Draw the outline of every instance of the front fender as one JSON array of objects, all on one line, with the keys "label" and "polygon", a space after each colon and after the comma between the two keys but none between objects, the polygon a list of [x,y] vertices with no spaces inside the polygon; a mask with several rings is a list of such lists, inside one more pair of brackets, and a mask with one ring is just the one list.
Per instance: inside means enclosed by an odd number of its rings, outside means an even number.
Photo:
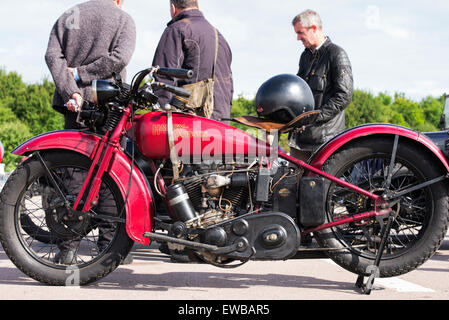
[{"label": "front fender", "polygon": [[328,158],[340,148],[348,143],[364,137],[375,135],[398,135],[411,141],[413,141],[418,145],[423,145],[441,164],[444,171],[449,173],[449,165],[441,150],[424,134],[401,126],[389,124],[369,124],[367,125],[362,125],[345,131],[336,136],[318,149],[312,156],[309,162],[312,166],[320,169]]},{"label": "front fender", "polygon": [[[149,239],[142,236],[146,232],[151,232],[151,223],[154,216],[154,203],[149,186],[145,177],[136,165],[132,166],[129,158],[120,150],[115,149],[111,164],[107,170],[108,174],[113,178],[126,202],[126,226],[127,232],[131,239],[137,242],[145,245],[149,245]],[[36,151],[49,150],[68,150],[82,154],[93,159],[97,147],[102,137],[93,134],[76,131],[66,130],[68,131],[56,131],[34,137],[22,144],[12,151],[13,154],[23,156],[29,155]],[[132,175],[131,184],[128,193],[128,186],[130,181],[131,171]]]},{"label": "front fender", "polygon": [[23,143],[14,149],[11,153],[20,156],[27,156],[36,151],[54,149],[61,149],[74,151],[85,155],[92,159],[94,151],[101,137],[93,134],[74,130],[65,130],[63,131],[56,131],[42,134],[34,137]]},{"label": "front fender", "polygon": [[3,159],[4,153],[4,148],[2,143],[1,142],[0,140],[0,163]]}]

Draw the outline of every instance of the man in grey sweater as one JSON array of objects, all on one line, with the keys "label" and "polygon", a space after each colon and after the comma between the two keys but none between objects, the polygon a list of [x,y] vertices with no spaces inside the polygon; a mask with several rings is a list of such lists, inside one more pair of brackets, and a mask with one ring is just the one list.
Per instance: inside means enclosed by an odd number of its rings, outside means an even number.
[{"label": "man in grey sweater", "polygon": [[[77,114],[84,101],[92,101],[91,82],[96,79],[113,80],[113,73],[120,73],[124,80],[126,76],[125,68],[131,59],[136,46],[136,30],[134,20],[121,9],[124,0],[91,0],[80,4],[67,11],[56,21],[51,32],[45,59],[54,81],[56,87],[53,99],[53,108],[64,114],[65,122],[65,129],[79,129],[83,126],[76,122]],[[80,244],[80,238],[69,240],[59,240],[57,244],[59,249],[54,259],[55,263],[70,265],[77,262],[76,253]],[[111,240],[114,230],[113,226],[103,223],[99,230],[99,236],[97,242],[99,253],[103,250]],[[103,212],[108,212],[108,206],[115,208],[115,202],[110,203],[108,197],[100,189],[100,199],[98,207],[102,206]],[[82,184],[79,175],[74,174],[63,182],[69,184],[75,189]],[[132,256],[128,255],[124,260],[123,264],[132,262]]]},{"label": "man in grey sweater", "polygon": [[[136,30],[134,20],[121,9],[124,0],[91,0],[80,4],[65,12],[56,22],[51,32],[45,59],[54,81],[56,88],[53,100],[53,107],[65,115],[65,129],[76,129],[80,127],[76,120],[78,108],[85,101],[92,101],[91,84],[92,80],[100,79],[105,80],[112,80],[114,72],[121,74],[124,80],[126,76],[125,68],[131,59],[136,45]],[[76,101],[76,106],[72,101]]]}]

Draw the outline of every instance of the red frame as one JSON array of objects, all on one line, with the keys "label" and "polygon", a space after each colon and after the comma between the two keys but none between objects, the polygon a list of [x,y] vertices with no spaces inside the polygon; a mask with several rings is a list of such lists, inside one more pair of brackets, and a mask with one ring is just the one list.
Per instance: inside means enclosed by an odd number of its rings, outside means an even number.
[{"label": "red frame", "polygon": [[292,157],[280,151],[278,156],[298,166],[308,170],[311,172],[323,177],[342,186],[364,195],[368,197],[374,201],[375,210],[358,214],[345,218],[339,219],[335,221],[323,224],[319,226],[314,228],[310,228],[302,231],[301,234],[306,234],[325,229],[334,227],[351,222],[355,222],[387,214],[391,211],[391,209],[381,210],[377,211],[381,204],[384,204],[385,202],[380,196],[376,195],[349,183],[324,172],[302,161]]}]

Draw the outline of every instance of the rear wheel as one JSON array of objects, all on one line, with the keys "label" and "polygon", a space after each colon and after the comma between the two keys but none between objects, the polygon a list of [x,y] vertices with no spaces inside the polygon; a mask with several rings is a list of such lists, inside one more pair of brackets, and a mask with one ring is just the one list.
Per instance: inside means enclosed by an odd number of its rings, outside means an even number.
[{"label": "rear wheel", "polygon": [[[129,252],[133,243],[127,235],[124,223],[95,218],[95,214],[108,215],[114,217],[124,216],[122,195],[111,177],[105,173],[103,177],[97,206],[92,208],[90,216],[76,217],[64,207],[64,202],[47,177],[46,171],[36,157],[32,157],[17,168],[10,177],[5,185],[1,194],[0,213],[0,239],[5,252],[14,264],[23,272],[34,279],[50,285],[84,285],[100,279],[114,270]],[[79,154],[62,151],[42,154],[43,159],[67,200],[73,205],[90,168],[91,160]]]},{"label": "rear wheel", "polygon": [[[400,191],[441,176],[441,171],[433,158],[424,152],[418,152],[409,142],[400,140],[393,166],[389,166],[392,160],[393,140],[386,138],[371,138],[356,142],[337,151],[324,165],[324,171],[377,195],[382,195],[392,191]],[[380,277],[399,276],[416,268],[432,256],[439,247],[447,231],[448,223],[448,187],[446,182],[441,182],[404,194],[393,207],[394,221],[380,262]],[[362,275],[369,275],[367,267],[373,264],[381,242],[382,228],[387,222],[387,216],[342,225],[315,233],[317,240],[323,247],[344,250],[330,251],[329,256],[339,265],[352,272]],[[334,183],[327,182],[326,219],[330,222],[359,213],[366,212],[375,209],[371,199]],[[391,183],[387,183],[390,167],[392,168]]]}]

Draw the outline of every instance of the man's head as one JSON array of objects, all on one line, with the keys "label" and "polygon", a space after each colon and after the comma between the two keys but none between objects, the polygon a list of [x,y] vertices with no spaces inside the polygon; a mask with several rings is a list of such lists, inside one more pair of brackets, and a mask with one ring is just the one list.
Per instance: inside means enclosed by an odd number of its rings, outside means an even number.
[{"label": "man's head", "polygon": [[322,22],[320,16],[314,11],[310,10],[306,10],[295,17],[292,22],[298,41],[302,41],[303,45],[307,48],[314,50],[323,42],[325,38],[322,29]]},{"label": "man's head", "polygon": [[171,16],[173,18],[175,17],[185,10],[198,9],[198,1],[196,0],[170,0],[170,4]]}]

